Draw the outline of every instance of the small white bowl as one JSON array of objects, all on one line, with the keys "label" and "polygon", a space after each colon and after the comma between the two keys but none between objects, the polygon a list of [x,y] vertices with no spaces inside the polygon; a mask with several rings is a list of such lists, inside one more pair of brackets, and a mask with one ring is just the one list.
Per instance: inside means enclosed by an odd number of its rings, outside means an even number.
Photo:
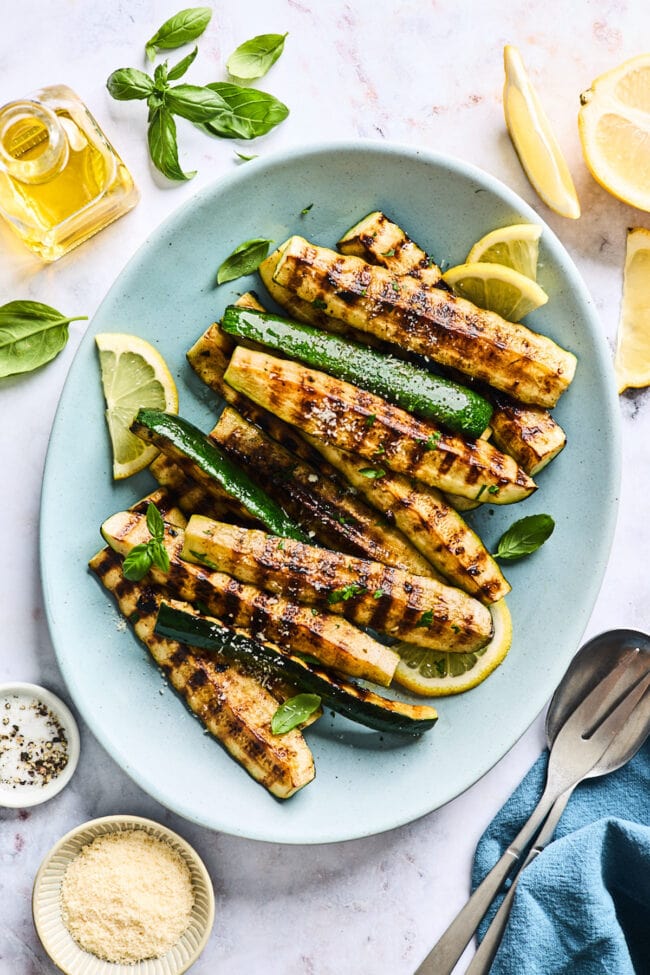
[{"label": "small white bowl", "polygon": [[68,759],[66,766],[61,773],[42,786],[30,785],[9,787],[0,783],[0,807],[24,808],[40,804],[52,798],[60,792],[70,780],[77,766],[80,750],[80,743],[78,727],[70,710],[60,698],[45,688],[35,684],[20,682],[0,683],[0,698],[14,695],[37,700],[47,706],[60,723],[66,735]]},{"label": "small white bowl", "polygon": [[[205,866],[195,850],[176,833],[152,820],[130,815],[114,815],[96,819],[83,824],[63,836],[47,855],[40,867],[34,881],[32,900],[32,909],[35,927],[44,948],[53,963],[66,975],[181,975],[196,961],[206,944],[213,926],[215,909],[213,887]],[[99,836],[119,831],[141,829],[156,838],[167,842],[182,858],[189,868],[194,895],[194,903],[189,926],[175,945],[162,957],[129,964],[114,963],[103,960],[83,950],[73,939],[62,920],[60,894],[63,877],[69,865],[83,847]]]}]

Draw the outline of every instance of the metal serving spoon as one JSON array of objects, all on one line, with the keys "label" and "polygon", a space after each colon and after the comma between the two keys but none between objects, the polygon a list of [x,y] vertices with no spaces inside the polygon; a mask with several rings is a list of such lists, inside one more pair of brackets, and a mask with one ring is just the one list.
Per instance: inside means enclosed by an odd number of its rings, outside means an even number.
[{"label": "metal serving spoon", "polygon": [[[417,970],[416,975],[450,975],[492,901],[524,850],[528,847],[557,801],[565,800],[555,813],[557,822],[573,787],[603,762],[603,756],[617,738],[606,735],[615,725],[612,719],[619,715],[617,734],[627,725],[620,720],[627,704],[627,719],[636,730],[635,747],[625,760],[629,759],[640,746],[646,735],[647,710],[640,707],[632,719],[634,708],[646,692],[650,670],[650,637],[628,629],[607,632],[588,642],[575,656],[553,697],[547,718],[547,738],[554,747],[549,760],[546,788],[538,806],[511,845],[487,876]],[[621,704],[621,694],[628,695]]]},{"label": "metal serving spoon", "polygon": [[[640,652],[629,665],[640,676],[650,668],[650,637],[640,632],[629,630],[618,630],[605,633],[586,643],[574,658],[566,675],[567,684],[563,688],[563,693],[556,692],[550,704],[546,719],[546,736],[550,749],[560,729],[584,693],[589,691],[630,649],[638,648]],[[517,884],[522,871],[549,844],[573,790],[569,788],[554,804],[532,848],[515,876],[507,893],[466,971],[466,975],[488,975],[507,923]],[[624,727],[586,778],[602,776],[619,769],[629,761],[642,746],[650,733],[650,694],[634,711]]]}]

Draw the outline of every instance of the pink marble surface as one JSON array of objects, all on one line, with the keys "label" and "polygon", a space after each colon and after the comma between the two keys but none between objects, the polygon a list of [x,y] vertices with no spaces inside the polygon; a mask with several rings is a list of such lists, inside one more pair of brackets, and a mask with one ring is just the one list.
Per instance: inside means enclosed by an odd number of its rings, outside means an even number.
[{"label": "pink marble surface", "polygon": [[[182,166],[200,171],[189,185],[168,185],[150,169],[145,146],[143,105],[111,101],[104,80],[117,66],[144,66],[142,44],[175,7],[166,0],[24,0],[2,4],[2,103],[46,84],[66,82],[84,98],[129,163],[142,192],[142,201],[131,215],[52,267],[39,264],[0,225],[0,304],[22,296],[91,316],[119,271],[148,233],[196,190],[238,165],[232,149],[261,153],[329,138],[369,137],[422,145],[468,159],[506,182],[538,210],[565,243],[594,296],[610,347],[615,341],[626,227],[650,224],[650,218],[610,198],[592,180],[582,159],[576,125],[579,94],[596,75],[644,49],[650,26],[647,4],[592,0],[458,2],[257,0],[218,3],[189,80],[224,80],[224,59],[237,44],[255,33],[289,31],[285,53],[264,84],[292,108],[288,121],[252,147],[208,140],[187,124],[179,124]],[[544,740],[540,718],[500,765],[459,799],[419,821],[388,834],[336,846],[296,848],[259,844],[209,832],[176,818],[138,789],[82,726],[82,760],[71,784],[58,798],[31,811],[0,810],[0,975],[44,975],[55,971],[39,945],[31,922],[30,897],[33,877],[44,854],[63,833],[87,818],[122,811],[151,816],[179,831],[201,852],[211,873],[217,894],[217,918],[212,938],[193,971],[196,975],[260,973],[291,975],[409,975],[467,896],[471,855],[482,830],[537,755]],[[0,678],[39,681],[66,697],[43,617],[37,545],[39,494],[49,431],[63,382],[86,325],[74,323],[69,344],[57,360],[36,374],[0,383],[0,457],[4,511],[10,539],[0,563],[2,622]],[[624,473],[619,523],[609,568],[588,634],[616,625],[648,627],[644,556],[650,546],[650,529],[644,508],[650,467],[650,398],[641,392],[620,399],[624,426]],[[501,106],[503,44],[518,46],[547,108],[574,175],[584,214],[578,222],[565,221],[543,207],[526,181],[505,132]]]}]

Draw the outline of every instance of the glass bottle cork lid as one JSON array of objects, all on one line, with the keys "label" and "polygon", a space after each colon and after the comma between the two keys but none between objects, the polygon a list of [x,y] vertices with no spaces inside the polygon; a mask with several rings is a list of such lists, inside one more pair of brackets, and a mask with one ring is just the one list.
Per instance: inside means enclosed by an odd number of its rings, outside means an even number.
[{"label": "glass bottle cork lid", "polygon": [[50,179],[65,167],[68,156],[68,143],[64,131],[56,114],[44,105],[31,101],[17,101],[4,106],[0,111],[0,166],[13,178],[25,183],[39,184]]}]

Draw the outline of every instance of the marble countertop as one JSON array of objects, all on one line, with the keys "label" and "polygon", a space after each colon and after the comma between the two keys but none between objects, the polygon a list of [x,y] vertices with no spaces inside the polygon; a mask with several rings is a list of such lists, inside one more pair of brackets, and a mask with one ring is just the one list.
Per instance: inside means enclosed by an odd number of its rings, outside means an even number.
[{"label": "marble countertop", "polygon": [[[465,158],[503,180],[539,211],[567,247],[593,295],[608,344],[614,348],[627,226],[650,226],[650,218],[610,198],[591,178],[581,156],[576,124],[579,94],[597,75],[638,53],[650,23],[645,5],[614,0],[549,0],[545,3],[389,0],[245,0],[217,3],[191,78],[201,80],[223,79],[225,58],[240,42],[257,33],[289,31],[285,52],[264,83],[292,109],[289,120],[253,147],[206,139],[188,123],[179,125],[182,166],[199,172],[188,184],[169,185],[151,169],[147,156],[143,105],[111,101],[104,80],[117,66],[143,66],[143,42],[180,5],[161,0],[23,0],[3,8],[1,102],[13,100],[45,84],[66,83],[82,96],[125,158],[141,189],[142,201],[131,214],[54,265],[42,266],[2,224],[0,228],[0,303],[26,297],[91,317],[118,273],[150,231],[200,188],[239,165],[233,149],[262,153],[316,141],[360,137],[419,145]],[[119,811],[148,816],[176,829],[199,850],[214,880],[218,913],[211,941],[193,970],[197,975],[258,973],[290,975],[409,975],[467,897],[472,853],[482,831],[544,745],[542,716],[497,767],[457,800],[412,824],[382,835],[339,845],[289,847],[257,843],[210,832],[174,816],[138,788],[83,726],[81,763],[70,785],[55,800],[29,811],[0,810],[0,975],[46,975],[53,971],[33,930],[30,906],[31,884],[42,857],[64,832],[90,818]],[[76,322],[63,353],[41,371],[0,382],[0,461],[9,541],[0,564],[1,621],[0,680],[38,681],[70,700],[56,663],[44,617],[38,567],[39,496],[49,432],[65,377],[87,324]],[[647,587],[640,557],[650,549],[650,523],[641,514],[650,468],[650,398],[644,391],[621,397],[624,459],[620,513],[609,568],[586,635],[614,626],[648,628]],[[584,212],[580,221],[566,221],[544,208],[525,179],[505,131],[501,104],[503,45],[516,44],[541,95],[573,173]]]}]

